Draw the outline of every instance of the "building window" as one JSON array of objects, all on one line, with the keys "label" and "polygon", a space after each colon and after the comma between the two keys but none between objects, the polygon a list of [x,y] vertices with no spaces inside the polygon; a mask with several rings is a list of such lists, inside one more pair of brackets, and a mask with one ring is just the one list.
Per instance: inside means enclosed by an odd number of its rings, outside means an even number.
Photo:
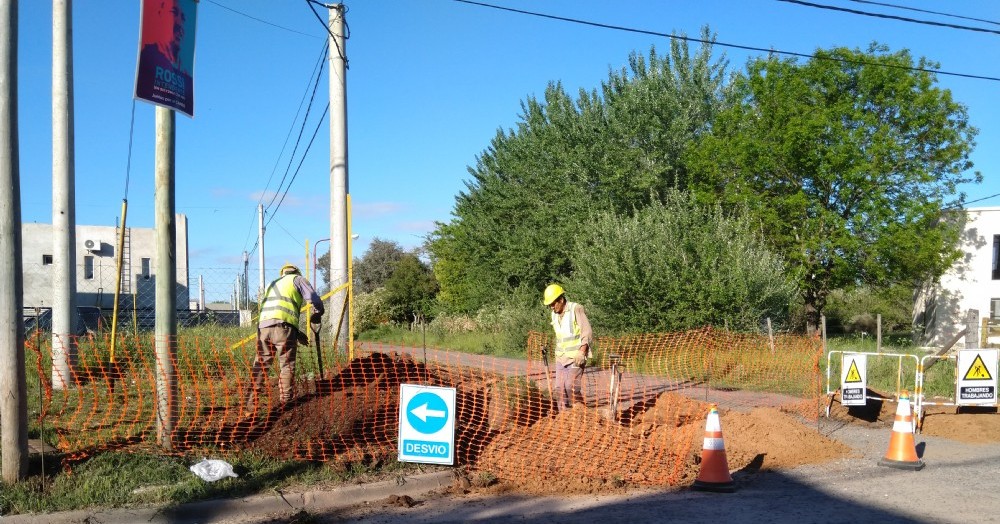
[{"label": "building window", "polygon": [[84,256],[84,279],[94,279],[94,256]]},{"label": "building window", "polygon": [[42,256],[42,264],[45,265],[52,265],[53,263],[53,256],[44,254]]},{"label": "building window", "polygon": [[993,251],[992,274],[992,280],[1000,280],[1000,235],[993,235]]},{"label": "building window", "polygon": [[141,275],[144,280],[148,280],[150,277],[150,258],[141,258]]},{"label": "building window", "polygon": [[992,298],[990,308],[990,319],[995,321],[1000,319],[1000,298]]}]

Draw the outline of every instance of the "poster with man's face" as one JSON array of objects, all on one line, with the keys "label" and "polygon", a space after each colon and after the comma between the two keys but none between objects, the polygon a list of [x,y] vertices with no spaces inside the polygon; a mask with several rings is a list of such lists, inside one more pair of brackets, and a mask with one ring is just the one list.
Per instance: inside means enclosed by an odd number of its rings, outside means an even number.
[{"label": "poster with man's face", "polygon": [[178,111],[193,117],[194,111],[194,97],[193,80],[196,14],[196,0],[142,0],[140,38],[135,87],[135,98]]}]

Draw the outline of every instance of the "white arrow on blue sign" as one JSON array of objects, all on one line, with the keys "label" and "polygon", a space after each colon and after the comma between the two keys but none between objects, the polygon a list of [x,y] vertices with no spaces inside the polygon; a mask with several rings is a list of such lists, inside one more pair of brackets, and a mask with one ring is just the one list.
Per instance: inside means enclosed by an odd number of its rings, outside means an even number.
[{"label": "white arrow on blue sign", "polygon": [[455,388],[448,388],[407,384],[400,384],[399,459],[401,461],[451,465],[454,461],[454,416],[456,392]]}]

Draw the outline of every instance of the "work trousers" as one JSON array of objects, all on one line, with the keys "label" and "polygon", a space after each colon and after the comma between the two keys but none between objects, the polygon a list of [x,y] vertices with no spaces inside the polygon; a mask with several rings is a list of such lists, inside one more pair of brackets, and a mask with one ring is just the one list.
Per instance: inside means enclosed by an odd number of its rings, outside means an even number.
[{"label": "work trousers", "polygon": [[259,396],[271,364],[276,355],[279,363],[279,401],[286,404],[293,396],[294,377],[297,343],[297,329],[286,323],[276,325],[259,328],[256,346],[256,356],[251,377],[252,389],[249,400],[251,406],[254,399]]},{"label": "work trousers", "polygon": [[573,364],[572,360],[562,361],[557,360],[556,364],[555,383],[556,407],[558,412],[571,408],[574,402],[583,402],[582,387],[582,378],[584,374],[584,367],[578,367]]}]

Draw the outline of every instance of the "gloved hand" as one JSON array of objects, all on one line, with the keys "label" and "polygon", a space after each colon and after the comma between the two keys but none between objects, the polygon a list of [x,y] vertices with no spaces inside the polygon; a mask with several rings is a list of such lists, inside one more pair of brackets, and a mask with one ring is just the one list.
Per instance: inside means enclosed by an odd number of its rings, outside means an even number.
[{"label": "gloved hand", "polygon": [[574,365],[577,367],[583,368],[588,360],[585,355],[582,351],[577,353],[576,357],[574,359]]},{"label": "gloved hand", "polygon": [[307,345],[309,344],[309,340],[307,336],[304,332],[301,331],[297,331],[297,334],[296,339],[298,344],[303,345]]},{"label": "gloved hand", "polygon": [[317,325],[321,324],[322,318],[322,314],[320,313],[313,313],[310,317],[310,322]]}]

